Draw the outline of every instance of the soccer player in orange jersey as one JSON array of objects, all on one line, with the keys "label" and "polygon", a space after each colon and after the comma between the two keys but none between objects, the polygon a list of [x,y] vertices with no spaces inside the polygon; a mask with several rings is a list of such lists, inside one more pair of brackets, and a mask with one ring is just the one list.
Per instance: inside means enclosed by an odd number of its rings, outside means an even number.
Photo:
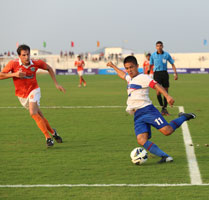
[{"label": "soccer player in orange jersey", "polygon": [[78,87],[81,87],[83,82],[84,88],[86,86],[86,82],[83,77],[83,72],[85,64],[83,60],[82,60],[80,55],[77,56],[77,61],[75,61],[74,66],[77,67],[77,72],[80,78],[80,81]]},{"label": "soccer player in orange jersey", "polygon": [[[149,52],[147,55],[146,53],[146,59],[143,64],[143,70],[144,74],[150,74],[148,75],[152,78],[153,78],[154,70],[153,72],[154,65],[150,66],[150,72],[149,69],[150,62],[149,64],[151,55]],[[149,70],[149,73],[148,72]]]},{"label": "soccer player in orange jersey", "polygon": [[37,125],[43,133],[45,135],[47,147],[53,146],[54,144],[53,140],[50,135],[49,132],[51,133],[53,137],[58,143],[62,143],[62,138],[57,134],[56,130],[52,128],[47,120],[43,115],[39,107],[41,94],[36,78],[36,72],[39,68],[47,71],[51,77],[57,89],[65,93],[65,89],[60,85],[58,83],[56,79],[52,68],[47,64],[41,60],[30,60],[30,47],[26,45],[20,45],[17,50],[19,58],[11,61],[5,66],[0,75],[0,79],[12,78],[15,86],[15,93],[23,107],[29,110],[30,115],[35,121]]}]

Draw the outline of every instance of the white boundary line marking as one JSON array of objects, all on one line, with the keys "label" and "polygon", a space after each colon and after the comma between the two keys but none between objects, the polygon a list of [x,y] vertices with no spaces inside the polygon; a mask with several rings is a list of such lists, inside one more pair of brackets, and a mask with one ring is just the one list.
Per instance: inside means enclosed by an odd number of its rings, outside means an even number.
[{"label": "white boundary line marking", "polygon": [[[209,186],[209,183],[203,184],[202,181],[199,169],[194,150],[194,148],[190,132],[188,126],[187,122],[182,123],[182,130],[184,142],[186,150],[186,152],[188,163],[191,182],[191,184],[184,183],[182,184],[56,184],[24,185],[0,185],[0,188],[20,188],[39,187],[163,187],[184,186],[193,186],[197,185],[204,186]],[[126,106],[50,106],[48,107],[40,107],[43,108],[66,109],[93,108],[122,108]],[[15,107],[0,107],[0,109],[6,109],[10,108],[13,109],[20,108],[24,108],[22,107],[17,107],[13,106]],[[184,107],[182,106],[175,106],[179,108],[179,112],[184,112]]]},{"label": "white boundary line marking", "polygon": [[[181,127],[182,127],[183,136],[186,152],[188,164],[190,175],[191,184],[195,184],[199,185],[203,183],[202,182],[201,176],[198,165],[196,158],[196,157],[192,140],[190,132],[188,126],[187,122],[184,122]],[[183,106],[179,106],[179,112],[184,112],[184,108]]]},{"label": "white boundary line marking", "polygon": [[[102,108],[124,108],[127,106],[40,106],[40,108],[53,109],[84,109],[82,108],[87,109]],[[9,106],[7,107],[0,107],[0,109],[21,109],[25,107],[17,106]]]},{"label": "white boundary line marking", "polygon": [[185,183],[181,184],[49,184],[25,185],[0,185],[0,188],[26,188],[43,187],[78,187],[174,187],[191,186],[209,186],[209,183],[205,184],[190,184]]},{"label": "white boundary line marking", "polygon": [[[51,109],[89,109],[104,108],[124,108],[127,106],[40,106],[40,108]],[[18,106],[7,106],[3,107],[0,107],[0,109],[24,109],[24,107]],[[174,106],[172,107],[179,108],[179,106],[178,106]],[[157,107],[161,107],[159,106],[154,106]]]}]

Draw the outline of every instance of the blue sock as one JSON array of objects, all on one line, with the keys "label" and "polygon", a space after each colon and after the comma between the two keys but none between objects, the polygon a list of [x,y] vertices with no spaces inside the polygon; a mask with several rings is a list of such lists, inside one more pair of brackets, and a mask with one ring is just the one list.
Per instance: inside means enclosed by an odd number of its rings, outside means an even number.
[{"label": "blue sock", "polygon": [[165,157],[170,156],[164,152],[155,144],[150,141],[148,141],[143,145],[145,149],[149,151],[153,154],[160,157],[167,156]]},{"label": "blue sock", "polygon": [[170,122],[169,124],[173,129],[174,131],[181,126],[183,122],[187,120],[188,119],[184,116],[182,116],[180,117],[175,119]]}]

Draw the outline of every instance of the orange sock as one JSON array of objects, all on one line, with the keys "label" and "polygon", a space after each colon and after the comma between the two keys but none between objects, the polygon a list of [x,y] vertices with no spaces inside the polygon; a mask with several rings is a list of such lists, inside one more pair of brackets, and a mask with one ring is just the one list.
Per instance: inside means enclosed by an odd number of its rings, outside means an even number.
[{"label": "orange sock", "polygon": [[36,121],[36,123],[39,128],[43,133],[44,134],[46,139],[49,138],[51,138],[48,132],[45,122],[42,117],[38,114],[34,114],[33,116],[32,114],[32,118]]},{"label": "orange sock", "polygon": [[85,86],[86,82],[82,77],[82,82],[83,82]]},{"label": "orange sock", "polygon": [[43,118],[46,126],[49,132],[52,134],[54,133],[54,131],[51,127],[47,119],[45,118]]}]

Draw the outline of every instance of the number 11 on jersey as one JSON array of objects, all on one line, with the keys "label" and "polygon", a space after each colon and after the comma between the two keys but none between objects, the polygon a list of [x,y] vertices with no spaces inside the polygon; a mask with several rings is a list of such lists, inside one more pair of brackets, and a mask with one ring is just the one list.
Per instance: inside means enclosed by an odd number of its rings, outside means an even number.
[{"label": "number 11 on jersey", "polygon": [[159,125],[163,124],[163,122],[161,118],[160,117],[156,119],[155,118],[155,122]]}]

